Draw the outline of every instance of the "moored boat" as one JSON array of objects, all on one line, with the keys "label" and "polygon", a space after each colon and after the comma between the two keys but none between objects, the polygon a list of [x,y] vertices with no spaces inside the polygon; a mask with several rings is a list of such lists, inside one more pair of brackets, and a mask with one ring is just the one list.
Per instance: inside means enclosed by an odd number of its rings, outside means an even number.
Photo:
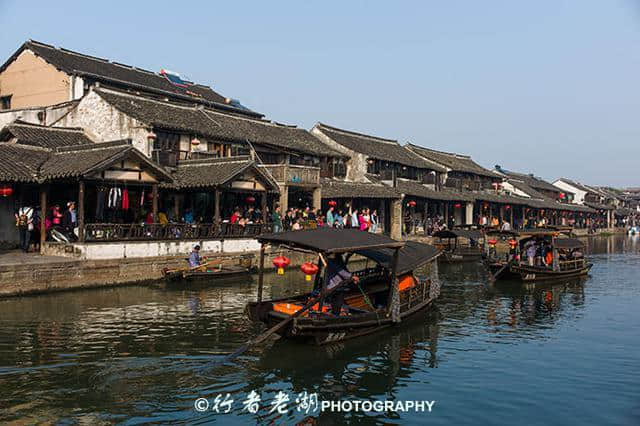
[{"label": "moored boat", "polygon": [[[578,239],[566,236],[571,230],[553,229],[537,229],[518,231],[489,231],[486,236],[486,247],[485,260],[494,280],[519,280],[525,282],[563,279],[587,275],[592,265],[584,255],[585,244]],[[499,250],[498,246],[502,242],[508,244],[508,250]]]},{"label": "moored boat", "polygon": [[[262,244],[258,288],[258,300],[248,304],[246,310],[250,319],[256,322],[262,322],[271,327],[288,319],[293,319],[277,331],[283,337],[311,344],[325,344],[369,334],[401,322],[413,314],[430,306],[439,294],[436,259],[441,252],[433,246],[416,242],[400,242],[381,235],[354,230],[317,229],[304,231],[292,231],[261,236],[257,238]],[[314,290],[298,296],[262,301],[265,249],[267,245],[276,246],[317,255],[317,263],[307,264],[306,271],[315,274]],[[336,265],[347,265],[348,257],[356,254],[373,262],[374,266],[350,272],[336,274]],[[423,274],[417,273],[423,268],[430,270]],[[334,279],[337,275],[339,279],[338,285]]]},{"label": "moored boat", "polygon": [[442,251],[442,255],[440,256],[439,260],[449,263],[476,261],[481,259],[482,255],[482,247],[484,236],[481,230],[471,229],[454,229],[452,230],[445,230],[437,231],[432,234],[435,246]]}]

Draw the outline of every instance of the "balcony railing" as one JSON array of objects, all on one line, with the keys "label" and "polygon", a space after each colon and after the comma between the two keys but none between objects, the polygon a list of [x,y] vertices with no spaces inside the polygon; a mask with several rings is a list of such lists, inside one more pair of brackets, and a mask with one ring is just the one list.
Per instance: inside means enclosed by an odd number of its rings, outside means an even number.
[{"label": "balcony railing", "polygon": [[86,242],[144,241],[200,240],[207,239],[253,238],[262,233],[271,232],[271,224],[248,224],[243,226],[229,223],[213,224],[107,224],[100,224],[86,224],[84,234]]},{"label": "balcony railing", "polygon": [[272,175],[277,182],[291,184],[307,184],[318,185],[320,182],[320,168],[318,167],[297,165],[285,164],[279,164],[275,165],[263,165]]}]

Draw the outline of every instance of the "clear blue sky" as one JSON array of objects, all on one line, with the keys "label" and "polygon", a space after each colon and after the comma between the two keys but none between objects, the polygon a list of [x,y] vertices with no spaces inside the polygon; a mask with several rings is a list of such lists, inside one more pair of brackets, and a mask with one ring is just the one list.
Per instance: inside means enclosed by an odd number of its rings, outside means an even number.
[{"label": "clear blue sky", "polygon": [[25,40],[30,38],[153,70],[168,68],[182,73],[275,119],[309,128],[317,121],[444,150],[470,154],[485,167],[499,164],[510,169],[535,173],[550,180],[564,175],[591,184],[640,185],[640,2],[631,0],[467,1],[378,2],[352,1],[298,1],[146,2],[129,0],[125,2],[0,1],[0,56],[6,58]]}]

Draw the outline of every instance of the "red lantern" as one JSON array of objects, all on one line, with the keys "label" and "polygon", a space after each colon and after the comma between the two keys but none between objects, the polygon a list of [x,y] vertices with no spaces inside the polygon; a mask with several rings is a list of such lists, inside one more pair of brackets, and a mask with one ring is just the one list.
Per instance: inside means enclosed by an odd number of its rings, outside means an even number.
[{"label": "red lantern", "polygon": [[489,241],[488,239],[488,243],[491,247],[495,247],[496,243],[497,245],[497,240],[495,239],[490,239]]},{"label": "red lantern", "polygon": [[456,203],[455,205],[454,203],[454,208],[459,208],[461,207],[461,203]]},{"label": "red lantern", "polygon": [[302,264],[300,268],[305,275],[305,280],[307,281],[311,281],[311,276],[316,274],[318,272],[318,268],[317,265],[310,262],[306,262]]},{"label": "red lantern", "polygon": [[485,202],[483,205],[484,209],[487,209],[489,207],[489,203]]},{"label": "red lantern", "polygon": [[417,203],[415,202],[417,201],[412,200],[408,202],[408,206],[413,207],[415,207]]},{"label": "red lantern", "polygon": [[511,248],[515,248],[517,244],[517,240],[513,239],[510,239],[509,242],[508,242]]},{"label": "red lantern", "polygon": [[157,135],[152,131],[147,135],[147,139],[151,141],[155,141],[157,139]]},{"label": "red lantern", "polygon": [[245,201],[247,202],[245,203],[251,204],[255,203],[256,199],[254,198],[256,197],[251,196],[247,197]]},{"label": "red lantern", "polygon": [[197,137],[195,137],[191,140],[191,144],[195,146],[200,145],[201,142],[200,141]]},{"label": "red lantern", "polygon": [[510,205],[506,205],[505,208],[507,210],[508,210],[512,207]]},{"label": "red lantern", "polygon": [[274,266],[277,268],[277,274],[279,275],[283,275],[284,273],[284,268],[288,266],[290,263],[290,259],[282,255],[281,255],[274,258],[273,261]]},{"label": "red lantern", "polygon": [[0,196],[5,197],[5,198],[11,196],[13,193],[13,188],[10,186],[3,186],[1,187],[0,188]]},{"label": "red lantern", "polygon": [[337,202],[333,200],[332,200],[328,202],[328,205],[331,207],[335,207],[337,206]]}]

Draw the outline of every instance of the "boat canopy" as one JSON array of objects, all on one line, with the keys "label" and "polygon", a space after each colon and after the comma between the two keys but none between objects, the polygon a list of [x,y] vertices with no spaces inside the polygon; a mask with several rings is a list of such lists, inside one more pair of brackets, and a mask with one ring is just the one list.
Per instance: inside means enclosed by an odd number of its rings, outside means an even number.
[{"label": "boat canopy", "polygon": [[[442,253],[436,247],[426,244],[413,241],[409,241],[399,250],[399,255],[397,269],[397,274],[402,275],[410,272],[420,267],[430,261],[438,257]],[[394,250],[389,248],[382,248],[378,249],[366,249],[356,251],[356,254],[369,258],[383,267],[388,269],[392,268]]]},{"label": "boat canopy", "polygon": [[565,249],[569,249],[582,248],[585,246],[584,242],[578,239],[574,238],[559,238],[555,240],[555,246],[556,248]]},{"label": "boat canopy", "polygon": [[444,230],[433,232],[432,236],[440,238],[447,238],[451,239],[460,237],[465,238],[476,240],[483,238],[483,234],[480,230],[466,229],[455,229],[451,230]]},{"label": "boat canopy", "polygon": [[259,242],[264,243],[285,245],[293,249],[299,249],[325,253],[337,253],[356,252],[360,250],[371,249],[380,249],[384,248],[395,249],[403,247],[406,243],[394,240],[386,236],[352,229],[319,228],[314,230],[308,230],[290,231],[261,235],[257,238]]}]

